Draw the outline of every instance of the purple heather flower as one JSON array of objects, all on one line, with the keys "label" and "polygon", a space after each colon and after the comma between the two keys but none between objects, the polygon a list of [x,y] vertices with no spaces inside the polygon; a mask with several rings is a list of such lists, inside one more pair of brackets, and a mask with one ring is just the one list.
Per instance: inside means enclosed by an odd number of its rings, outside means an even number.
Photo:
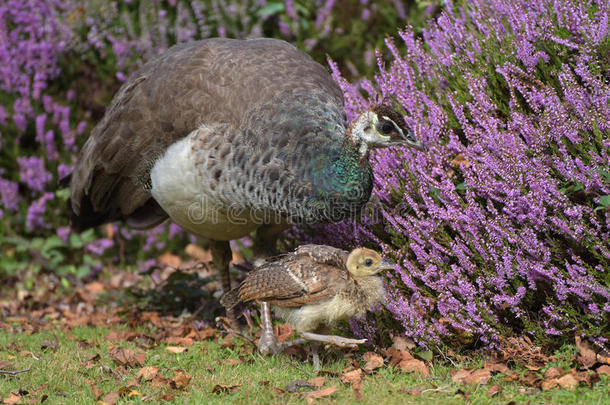
[{"label": "purple heather flower", "polygon": [[0,193],[1,201],[5,209],[11,212],[14,212],[18,210],[18,206],[21,199],[19,195],[18,188],[18,184],[14,182],[4,179],[0,176]]},{"label": "purple heather flower", "polygon": [[35,157],[18,157],[17,159],[20,169],[20,180],[27,185],[28,188],[37,192],[43,192],[48,182],[52,179],[52,175],[46,171],[44,162],[41,158]]},{"label": "purple heather flower", "polygon": [[54,199],[54,193],[47,192],[38,199],[31,204],[28,210],[26,218],[26,227],[31,230],[45,229],[45,224],[43,219],[43,215],[46,211],[46,202]]},{"label": "purple heather flower", "polygon": [[56,235],[65,243],[67,243],[69,239],[69,236],[71,232],[70,226],[63,226],[58,228],[57,227]]},{"label": "purple heather flower", "polygon": [[90,243],[86,247],[87,251],[95,255],[100,256],[108,249],[114,246],[114,242],[112,239],[102,238]]}]

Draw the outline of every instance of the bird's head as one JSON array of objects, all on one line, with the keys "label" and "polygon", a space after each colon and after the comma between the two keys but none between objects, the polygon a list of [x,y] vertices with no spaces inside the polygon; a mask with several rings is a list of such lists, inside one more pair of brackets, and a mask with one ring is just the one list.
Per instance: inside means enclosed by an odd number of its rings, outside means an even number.
[{"label": "bird's head", "polygon": [[360,144],[360,151],[363,156],[371,149],[380,147],[395,146],[406,146],[413,147],[419,150],[424,150],[423,144],[407,126],[401,114],[391,107],[381,104],[373,106],[359,116],[352,124],[350,130],[350,137],[352,141]]},{"label": "bird's head", "polygon": [[361,277],[374,275],[384,270],[389,270],[395,268],[392,264],[383,259],[378,253],[370,249],[364,248],[357,248],[350,252],[346,265],[348,271],[355,277]]}]

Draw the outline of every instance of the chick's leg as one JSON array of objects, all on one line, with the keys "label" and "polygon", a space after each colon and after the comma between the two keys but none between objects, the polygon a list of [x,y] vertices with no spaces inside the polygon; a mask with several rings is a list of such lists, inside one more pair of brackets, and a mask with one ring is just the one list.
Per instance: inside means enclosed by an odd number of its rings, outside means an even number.
[{"label": "chick's leg", "polygon": [[[210,247],[214,264],[219,274],[223,291],[225,293],[231,290],[231,283],[229,270],[230,268],[230,263],[232,256],[232,252],[228,241],[218,241],[210,240]],[[231,328],[235,330],[239,330],[239,325],[233,308],[227,308],[226,311],[227,318],[229,319]]]},{"label": "chick's leg", "polygon": [[265,355],[270,354],[278,355],[281,351],[274,333],[271,318],[270,309],[270,305],[266,302],[262,302],[260,311],[261,313],[261,335],[260,339],[258,343],[258,349],[260,353]]}]

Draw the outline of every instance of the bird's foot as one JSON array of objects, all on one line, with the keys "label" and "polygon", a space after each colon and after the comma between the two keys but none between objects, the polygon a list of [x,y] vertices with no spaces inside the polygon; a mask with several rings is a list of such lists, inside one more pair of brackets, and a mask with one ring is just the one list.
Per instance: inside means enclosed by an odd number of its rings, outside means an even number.
[{"label": "bird's foot", "polygon": [[283,347],[279,344],[272,330],[270,334],[263,331],[257,345],[259,352],[264,355],[275,355],[279,354],[283,351]]},{"label": "bird's foot", "polygon": [[358,345],[366,343],[367,339],[353,339],[335,335],[325,335],[308,332],[301,332],[301,336],[305,339],[309,341],[322,343],[329,344],[343,348],[357,348]]}]

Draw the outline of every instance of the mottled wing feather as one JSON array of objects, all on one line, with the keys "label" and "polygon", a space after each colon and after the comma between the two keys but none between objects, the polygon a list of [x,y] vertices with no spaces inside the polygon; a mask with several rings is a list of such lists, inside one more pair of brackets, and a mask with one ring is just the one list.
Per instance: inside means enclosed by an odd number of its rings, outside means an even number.
[{"label": "mottled wing feather", "polygon": [[296,254],[306,254],[317,263],[324,264],[344,269],[350,252],[340,249],[325,245],[308,244],[299,246],[295,251]]},{"label": "mottled wing feather", "polygon": [[[152,199],[147,187],[152,166],[170,144],[184,137],[203,124],[225,123],[245,135],[241,145],[249,156],[254,151],[265,151],[274,146],[283,148],[276,157],[288,161],[277,165],[282,172],[300,163],[289,161],[301,155],[305,159],[324,144],[340,145],[342,131],[320,135],[317,122],[344,122],[343,101],[340,89],[323,67],[288,43],[269,39],[242,41],[223,39],[210,39],[176,46],[145,65],[131,76],[116,95],[103,119],[95,128],[82,150],[71,179],[71,196],[69,205],[74,227],[82,229],[113,220],[129,218]],[[147,212],[158,213],[157,207],[150,206],[137,215],[139,223],[146,224]],[[282,173],[270,175],[271,181]],[[320,108],[308,108],[307,103]],[[150,222],[156,222],[159,218],[155,216]],[[276,128],[269,128],[270,121]]]},{"label": "mottled wing feather", "polygon": [[330,299],[336,294],[347,279],[347,272],[343,269],[314,262],[307,254],[292,254],[281,260],[264,265],[251,273],[239,288],[239,299],[244,302],[255,300],[266,301],[280,306],[291,307],[296,307],[308,304],[313,304]]}]

